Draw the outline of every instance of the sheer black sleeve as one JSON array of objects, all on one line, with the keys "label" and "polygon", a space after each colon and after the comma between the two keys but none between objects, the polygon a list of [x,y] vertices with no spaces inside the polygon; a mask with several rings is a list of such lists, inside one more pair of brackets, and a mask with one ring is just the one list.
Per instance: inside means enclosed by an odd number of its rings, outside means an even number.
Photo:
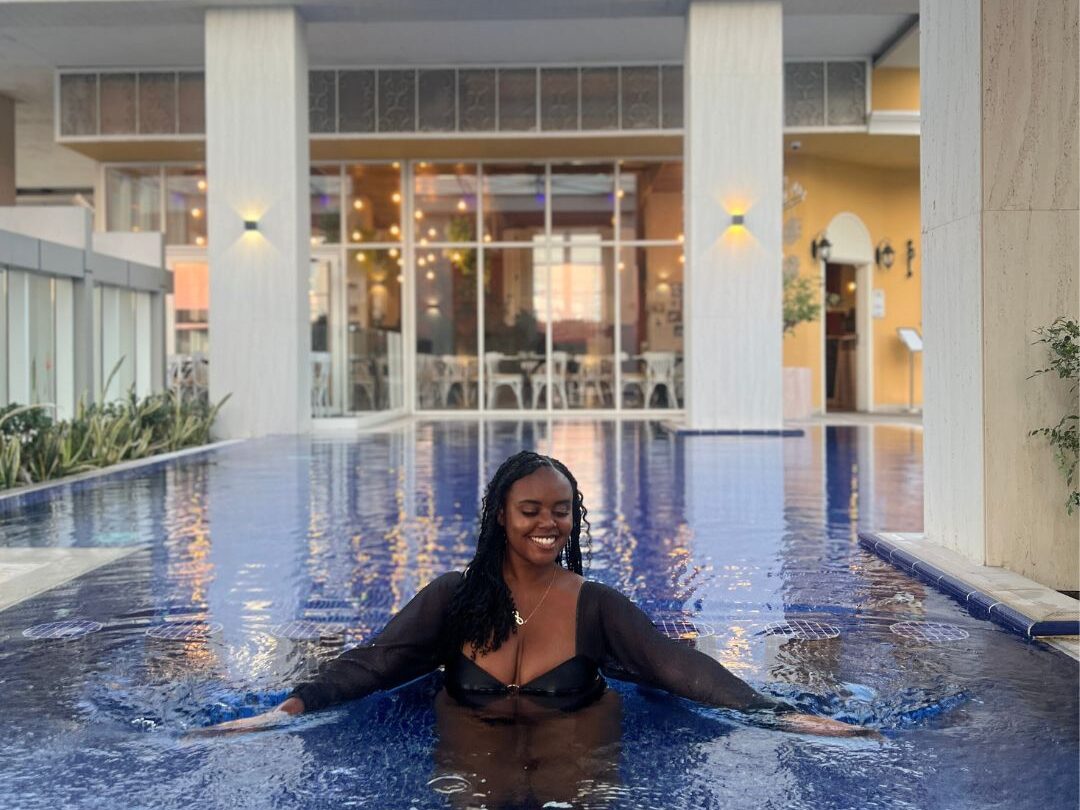
[{"label": "sheer black sleeve", "polygon": [[338,703],[363,697],[375,691],[390,689],[433,671],[439,665],[438,652],[440,636],[452,595],[462,576],[459,572],[451,572],[436,579],[418,593],[386,626],[370,645],[352,648],[327,664],[313,681],[301,684],[290,694],[303,700],[305,711],[313,711]]},{"label": "sheer black sleeve", "polygon": [[597,583],[587,583],[595,591],[597,617],[602,629],[600,641],[602,648],[599,658],[604,673],[614,678],[644,683],[703,704],[747,710],[763,709],[786,710],[787,706],[757,692],[714,659],[686,644],[669,638],[658,631],[645,613],[619,592]]}]

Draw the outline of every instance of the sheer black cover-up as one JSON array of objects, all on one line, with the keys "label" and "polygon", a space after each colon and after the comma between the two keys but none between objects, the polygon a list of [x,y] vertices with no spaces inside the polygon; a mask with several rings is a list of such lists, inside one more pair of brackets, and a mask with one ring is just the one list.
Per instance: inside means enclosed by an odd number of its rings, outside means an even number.
[{"label": "sheer black cover-up", "polygon": [[704,704],[746,710],[790,711],[789,705],[760,694],[704,653],[660,633],[640,609],[615,589],[587,580],[581,586],[577,603],[575,655],[526,683],[508,686],[461,652],[441,655],[445,620],[452,595],[463,574],[452,571],[432,581],[395,615],[370,645],[353,648],[327,664],[314,680],[300,685],[291,694],[301,699],[307,712],[399,686],[444,666],[447,693],[466,705],[480,705],[512,695],[521,695],[550,708],[573,710],[596,700],[607,687],[603,676],[640,683]]}]

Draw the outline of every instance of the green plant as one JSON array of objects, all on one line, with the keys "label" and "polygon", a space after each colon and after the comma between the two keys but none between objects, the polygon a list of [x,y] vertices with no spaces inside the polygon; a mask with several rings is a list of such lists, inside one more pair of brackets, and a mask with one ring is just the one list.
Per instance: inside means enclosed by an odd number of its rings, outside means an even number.
[{"label": "green plant", "polygon": [[783,332],[785,336],[792,334],[796,326],[802,323],[816,320],[820,317],[821,305],[818,299],[816,282],[811,277],[794,274],[789,275],[785,274],[783,281]]},{"label": "green plant", "polygon": [[1048,373],[1055,374],[1061,379],[1068,381],[1071,413],[1066,413],[1055,426],[1038,428],[1029,432],[1029,436],[1040,435],[1045,437],[1053,449],[1056,462],[1065,480],[1067,489],[1066,508],[1070,515],[1080,507],[1080,492],[1077,487],[1078,456],[1080,456],[1080,404],[1077,396],[1080,391],[1080,324],[1076,319],[1061,316],[1048,326],[1034,330],[1040,337],[1034,342],[1045,344],[1049,354],[1049,365],[1034,372],[1029,378]]}]

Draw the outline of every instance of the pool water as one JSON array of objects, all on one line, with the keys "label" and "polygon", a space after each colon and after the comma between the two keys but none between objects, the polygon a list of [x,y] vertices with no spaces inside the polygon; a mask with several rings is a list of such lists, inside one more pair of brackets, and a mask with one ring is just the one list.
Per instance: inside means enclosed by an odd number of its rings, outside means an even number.
[{"label": "pool water", "polygon": [[[246,442],[155,466],[0,502],[0,547],[131,548],[121,560],[0,613],[0,808],[538,807],[693,808],[1075,808],[1080,800],[1077,663],[1053,649],[1009,633],[859,548],[858,530],[921,530],[922,431],[906,427],[813,428],[800,438],[677,437],[649,422],[446,422],[420,422],[346,439],[276,438]],[[825,739],[779,732],[737,715],[615,682],[603,701],[575,714],[528,713],[514,722],[492,722],[447,700],[437,673],[397,690],[316,714],[259,734],[191,739],[185,732],[271,707],[323,660],[370,638],[423,584],[471,559],[481,488],[502,459],[524,446],[553,454],[574,470],[586,500],[593,536],[586,575],[622,590],[671,633],[695,636],[693,643],[758,688],[813,711],[879,729],[885,741]],[[24,630],[66,621],[68,638],[27,637]],[[933,640],[892,627],[903,622],[938,623]]]}]

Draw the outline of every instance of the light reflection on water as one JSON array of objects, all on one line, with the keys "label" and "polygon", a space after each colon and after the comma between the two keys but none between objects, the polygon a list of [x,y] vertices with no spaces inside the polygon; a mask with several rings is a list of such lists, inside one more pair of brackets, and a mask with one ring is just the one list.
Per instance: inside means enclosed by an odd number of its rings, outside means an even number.
[{"label": "light reflection on water", "polygon": [[[1076,664],[970,616],[951,601],[857,548],[859,529],[921,529],[921,430],[894,427],[813,429],[801,438],[676,437],[647,422],[454,422],[363,435],[353,440],[267,439],[0,508],[0,546],[67,547],[134,544],[140,549],[122,561],[0,614],[0,681],[9,697],[0,725],[0,806],[161,806],[537,806],[547,801],[594,807],[1073,807],[1077,804]],[[524,446],[554,454],[575,471],[593,528],[589,575],[624,591],[657,620],[692,620],[715,633],[698,639],[699,647],[757,686],[816,710],[886,730],[886,744],[795,737],[740,723],[732,716],[620,685],[593,713],[488,724],[438,695],[437,677],[253,737],[182,742],[183,730],[258,711],[279,702],[287,687],[348,644],[364,642],[425,583],[471,558],[479,494],[501,459]],[[948,645],[916,645],[889,632],[889,624],[907,619],[961,624],[970,637]],[[104,631],[69,642],[29,642],[20,632],[33,624],[79,616],[104,622]],[[204,642],[165,642],[144,635],[164,620],[220,623],[224,629]],[[811,619],[840,628],[836,639],[804,641],[763,634],[769,622]],[[274,628],[298,620],[326,628],[321,642],[283,639]],[[1008,762],[1012,775],[1039,768],[1039,783],[1002,776],[994,763]]]}]

